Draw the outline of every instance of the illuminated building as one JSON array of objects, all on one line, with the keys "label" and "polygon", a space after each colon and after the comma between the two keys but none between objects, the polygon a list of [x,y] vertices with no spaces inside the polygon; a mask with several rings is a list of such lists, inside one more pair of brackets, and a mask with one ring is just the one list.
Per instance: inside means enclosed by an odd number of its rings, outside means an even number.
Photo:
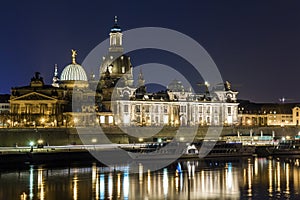
[{"label": "illuminated building", "polygon": [[64,68],[59,79],[57,66],[55,66],[52,85],[45,85],[43,80],[37,72],[32,79],[29,86],[12,88],[10,101],[11,109],[11,118],[13,126],[37,126],[63,126],[67,127],[78,126],[93,126],[98,123],[103,126],[113,125],[126,126],[158,126],[163,125],[172,126],[225,125],[234,125],[238,123],[238,105],[236,96],[238,92],[232,90],[229,83],[222,83],[214,88],[210,93],[198,94],[192,92],[184,87],[180,81],[175,80],[171,82],[165,91],[154,93],[147,93],[145,82],[141,71],[138,77],[137,83],[134,83],[133,70],[130,57],[123,53],[122,38],[123,34],[116,18],[115,23],[110,32],[110,45],[107,56],[102,57],[102,63],[99,72],[100,81],[95,81],[95,75],[92,75],[89,80],[83,67],[76,62],[76,51],[72,49],[72,62]]},{"label": "illuminated building", "polygon": [[0,97],[0,127],[4,127],[9,125],[10,123],[9,115],[10,111],[10,105],[9,101],[10,95],[8,94],[1,94]]},{"label": "illuminated building", "polygon": [[216,86],[210,94],[196,94],[185,89],[181,82],[175,80],[169,85],[167,90],[163,92],[153,93],[147,93],[145,83],[142,72],[140,72],[137,82],[136,87],[133,84],[133,79],[132,66],[129,57],[123,54],[122,39],[122,34],[121,29],[115,20],[115,24],[111,30],[110,35],[110,44],[108,56],[103,57],[103,62],[100,71],[100,85],[102,97],[102,102],[99,108],[100,124],[117,124],[120,126],[158,126],[162,125],[177,126],[181,125],[185,126],[196,125],[232,125],[238,122],[237,110],[238,106],[236,96],[238,92],[231,90],[230,84],[226,81],[225,88],[221,82],[221,87]]},{"label": "illuminated building", "polygon": [[273,103],[254,103],[247,101],[241,101],[239,107],[239,124],[243,126],[295,126],[299,125],[300,119],[299,112],[300,114],[300,107],[298,103],[283,103],[279,104]]}]

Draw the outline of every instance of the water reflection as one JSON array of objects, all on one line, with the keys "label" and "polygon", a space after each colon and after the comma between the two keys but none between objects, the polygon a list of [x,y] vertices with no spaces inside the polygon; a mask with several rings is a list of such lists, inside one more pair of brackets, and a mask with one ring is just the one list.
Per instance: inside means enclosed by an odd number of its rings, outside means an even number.
[{"label": "water reflection", "polygon": [[29,196],[30,200],[32,200],[34,195],[33,192],[33,180],[34,182],[33,173],[33,166],[31,166],[29,172],[30,173],[29,178]]},{"label": "water reflection", "polygon": [[254,158],[250,159],[227,161],[206,160],[194,161],[180,161],[158,171],[152,172],[139,165],[139,170],[137,174],[129,174],[129,170],[126,166],[111,168],[100,167],[95,164],[91,164],[90,167],[52,168],[34,166],[30,166],[28,170],[2,173],[0,177],[0,199],[18,199],[29,200],[38,199],[42,200],[61,199],[93,199],[97,200],[104,199],[236,199],[251,198],[258,199],[268,196],[271,198],[299,198],[300,188],[300,172],[299,159],[290,159],[292,160],[278,159]]},{"label": "water reflection", "polygon": [[40,168],[38,170],[38,195],[40,200],[44,200],[45,199],[44,186],[43,171],[43,170],[44,169]]},{"label": "water reflection", "polygon": [[73,181],[73,200],[77,200],[78,198],[78,178],[76,174],[74,174]]}]

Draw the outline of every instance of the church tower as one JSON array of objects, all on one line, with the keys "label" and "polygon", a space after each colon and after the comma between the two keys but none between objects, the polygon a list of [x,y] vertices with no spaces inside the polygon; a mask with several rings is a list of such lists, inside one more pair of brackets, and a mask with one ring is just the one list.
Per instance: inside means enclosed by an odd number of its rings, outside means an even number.
[{"label": "church tower", "polygon": [[119,25],[118,26],[118,22],[117,15],[115,18],[114,25],[111,29],[109,34],[110,38],[110,45],[108,50],[108,54],[104,57],[102,63],[100,67],[100,80],[104,79],[107,69],[109,70],[110,76],[114,81],[116,84],[120,78],[122,78],[124,82],[124,86],[134,87],[133,86],[133,82],[132,65],[130,59],[130,57],[124,54],[123,53],[122,38],[123,36],[122,31]]},{"label": "church tower", "polygon": [[133,72],[133,68],[130,59],[130,57],[124,54],[123,43],[122,37],[123,37],[122,31],[118,23],[118,19],[119,18],[115,17],[114,24],[109,33],[110,41],[109,39],[110,44],[107,55],[103,57],[103,60],[99,70],[100,74],[100,81],[97,89],[101,94],[101,109],[99,110],[106,111],[112,111],[111,105],[112,101],[110,100],[118,98],[127,99],[133,96],[136,89],[134,86]]},{"label": "church tower", "polygon": [[115,17],[115,23],[113,27],[112,26],[111,31],[109,35],[110,37],[110,43],[109,52],[116,52],[123,53],[122,41],[122,37],[123,35],[120,26],[118,24],[118,20],[116,15]]}]

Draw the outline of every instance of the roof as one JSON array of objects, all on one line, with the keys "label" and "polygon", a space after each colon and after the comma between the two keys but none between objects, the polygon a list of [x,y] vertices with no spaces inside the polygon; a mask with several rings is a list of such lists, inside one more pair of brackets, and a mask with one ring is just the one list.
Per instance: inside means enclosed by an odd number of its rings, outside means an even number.
[{"label": "roof", "polygon": [[65,67],[61,74],[60,80],[63,81],[86,81],[88,80],[87,77],[86,73],[82,66],[78,64],[69,64],[69,65]]},{"label": "roof", "polygon": [[239,109],[242,109],[243,114],[244,113],[255,114],[259,113],[264,114],[276,113],[277,114],[292,114],[292,109],[297,106],[299,106],[299,103],[256,103],[244,100],[238,100],[239,104]]},{"label": "roof", "polygon": [[10,95],[11,94],[0,94],[0,103],[9,103]]}]

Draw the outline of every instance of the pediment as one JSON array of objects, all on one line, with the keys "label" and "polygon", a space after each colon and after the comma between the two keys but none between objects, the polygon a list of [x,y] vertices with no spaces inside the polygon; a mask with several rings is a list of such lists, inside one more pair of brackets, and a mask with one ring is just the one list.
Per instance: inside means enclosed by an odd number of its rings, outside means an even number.
[{"label": "pediment", "polygon": [[57,100],[54,98],[40,93],[34,92],[27,94],[21,96],[11,100],[14,100],[12,101],[17,100]]}]

